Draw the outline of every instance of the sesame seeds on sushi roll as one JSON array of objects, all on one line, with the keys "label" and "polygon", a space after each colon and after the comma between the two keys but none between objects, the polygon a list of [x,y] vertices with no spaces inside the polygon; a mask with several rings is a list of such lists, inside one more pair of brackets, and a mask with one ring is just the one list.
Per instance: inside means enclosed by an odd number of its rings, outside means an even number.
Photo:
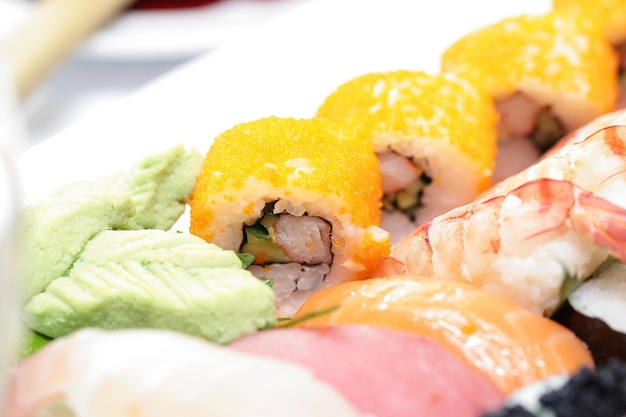
[{"label": "sesame seeds on sushi roll", "polygon": [[[598,28],[578,15],[553,12],[539,15],[520,15],[506,18],[470,33],[459,39],[444,51],[441,60],[441,69],[457,73],[493,97],[501,117],[498,127],[500,143],[504,144],[515,139],[529,140],[537,149],[537,155],[550,148],[560,137],[599,116],[615,109],[618,93],[616,53]],[[507,161],[520,158],[519,154],[504,155],[506,147],[500,146],[495,177],[499,180],[510,174],[506,169]]]},{"label": "sesame seeds on sushi roll", "polygon": [[342,281],[365,278],[390,251],[390,235],[379,227],[382,190],[376,157],[370,144],[360,142],[328,121],[318,120],[269,117],[237,125],[217,136],[208,152],[191,200],[191,232],[223,248],[252,255],[254,259],[249,269],[257,278],[272,279],[279,315],[290,316],[308,296],[320,288]]},{"label": "sesame seeds on sushi roll", "polygon": [[470,201],[490,185],[496,153],[496,131],[497,113],[490,98],[480,92],[467,82],[452,74],[430,74],[420,71],[400,70],[365,74],[345,82],[329,95],[318,109],[316,117],[331,120],[353,131],[363,143],[372,143],[379,159],[384,195],[382,227],[390,231],[394,242],[400,240],[419,224],[456,206]]}]

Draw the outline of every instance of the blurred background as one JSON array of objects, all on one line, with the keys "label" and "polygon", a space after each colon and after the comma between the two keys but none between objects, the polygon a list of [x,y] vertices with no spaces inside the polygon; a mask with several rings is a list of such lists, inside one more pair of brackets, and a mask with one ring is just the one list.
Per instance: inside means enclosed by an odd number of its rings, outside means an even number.
[{"label": "blurred background", "polygon": [[[29,144],[36,144],[58,133],[92,112],[97,112],[127,97],[167,72],[201,54],[211,53],[230,41],[247,34],[283,14],[312,1],[310,0],[138,0],[83,42],[24,99],[22,106]],[[21,27],[33,17],[35,1],[50,1],[46,0],[0,0],[0,42],[6,41]]]}]

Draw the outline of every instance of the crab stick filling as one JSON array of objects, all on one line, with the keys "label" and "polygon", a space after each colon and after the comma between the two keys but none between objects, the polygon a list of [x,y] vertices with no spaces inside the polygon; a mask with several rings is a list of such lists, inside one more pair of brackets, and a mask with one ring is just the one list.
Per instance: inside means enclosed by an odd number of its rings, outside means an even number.
[{"label": "crab stick filling", "polygon": [[419,207],[421,194],[424,188],[430,183],[430,179],[425,173],[423,169],[415,164],[411,159],[392,151],[388,151],[378,154],[379,164],[382,179],[383,197],[383,209],[389,211],[399,211],[405,214],[414,221],[414,212]]},{"label": "crab stick filling", "polygon": [[266,204],[262,217],[253,224],[243,227],[244,239],[240,249],[240,253],[247,253],[255,256],[249,271],[259,278],[272,280],[274,288],[279,299],[288,297],[297,290],[313,290],[319,286],[330,269],[333,259],[331,240],[332,226],[325,220],[319,217],[306,215],[298,216],[286,213],[274,214],[273,209],[274,204]]},{"label": "crab stick filling", "polygon": [[526,138],[532,142],[539,152],[543,152],[548,149],[565,134],[565,130],[562,124],[559,120],[552,112],[549,106],[542,105],[534,101],[524,93],[520,92],[516,92],[511,96],[496,103],[496,108],[500,114],[498,129],[499,138],[506,140],[516,138]]}]

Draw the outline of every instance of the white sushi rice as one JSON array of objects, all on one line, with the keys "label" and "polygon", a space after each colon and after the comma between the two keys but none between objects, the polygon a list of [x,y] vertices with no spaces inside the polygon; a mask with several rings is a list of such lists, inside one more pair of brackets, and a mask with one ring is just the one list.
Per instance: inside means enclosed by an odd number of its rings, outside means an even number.
[{"label": "white sushi rice", "polygon": [[601,320],[614,330],[622,333],[626,333],[626,265],[622,263],[614,263],[600,271],[570,295],[569,302],[575,310],[588,317],[596,318]]},{"label": "white sushi rice", "polygon": [[512,298],[521,304],[540,314],[550,313],[560,304],[561,291],[565,278],[569,276],[581,281],[589,277],[600,265],[606,258],[606,250],[598,247],[587,239],[573,231],[569,231],[558,239],[550,241],[542,245],[538,245],[531,251],[514,256],[497,258],[493,264],[493,272],[496,276],[491,278],[486,277],[481,281],[483,289]]}]

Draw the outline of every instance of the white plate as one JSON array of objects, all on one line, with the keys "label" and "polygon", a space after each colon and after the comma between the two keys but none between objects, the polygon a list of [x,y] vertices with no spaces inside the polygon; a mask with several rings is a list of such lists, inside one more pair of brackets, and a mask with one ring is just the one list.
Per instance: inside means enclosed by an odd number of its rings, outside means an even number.
[{"label": "white plate", "polygon": [[[202,7],[172,10],[130,10],[91,38],[78,51],[81,57],[92,59],[172,59],[190,56],[205,50],[216,48],[225,42],[269,22],[278,16],[312,0],[222,0]],[[32,12],[34,0],[0,0],[0,39],[6,36],[28,18]]]},{"label": "white plate", "polygon": [[536,12],[547,10],[550,0],[440,0],[436,2],[411,0],[322,0],[288,14],[250,36],[179,68],[106,113],[99,113],[26,152],[18,162],[25,192],[25,203],[41,198],[55,188],[71,180],[95,178],[127,167],[148,153],[182,143],[206,152],[214,136],[237,123],[271,115],[290,117],[310,117],[327,94],[341,83],[362,73],[403,68],[436,72],[441,52],[451,43],[468,32],[507,16],[529,11]]}]

